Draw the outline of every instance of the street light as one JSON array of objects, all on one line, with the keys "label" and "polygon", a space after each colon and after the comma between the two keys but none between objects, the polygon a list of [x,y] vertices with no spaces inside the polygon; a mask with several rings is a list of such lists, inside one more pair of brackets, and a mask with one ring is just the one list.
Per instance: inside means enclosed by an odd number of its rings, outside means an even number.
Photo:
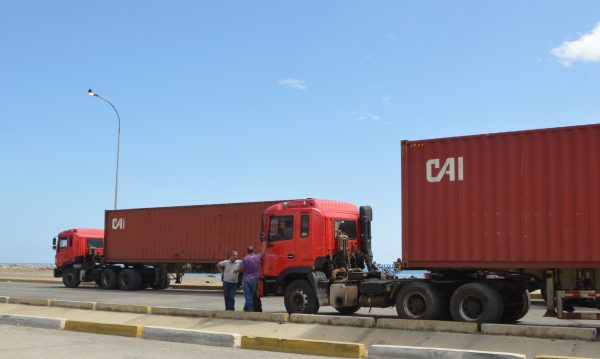
[{"label": "street light", "polygon": [[97,97],[103,100],[109,104],[114,110],[117,116],[118,121],[117,142],[116,165],[116,174],[115,185],[114,206],[115,211],[117,207],[118,183],[119,171],[119,160],[120,138],[120,123],[121,123],[119,114],[117,110],[113,104],[98,94],[89,89],[87,94],[90,96]]}]

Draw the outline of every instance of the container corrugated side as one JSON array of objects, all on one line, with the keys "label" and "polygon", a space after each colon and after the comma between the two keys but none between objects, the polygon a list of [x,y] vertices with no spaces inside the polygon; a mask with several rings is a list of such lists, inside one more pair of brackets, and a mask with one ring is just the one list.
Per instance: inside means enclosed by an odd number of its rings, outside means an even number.
[{"label": "container corrugated side", "polygon": [[600,267],[600,125],[581,126],[418,141],[402,141],[403,261],[405,266],[413,268],[521,268]]},{"label": "container corrugated side", "polygon": [[266,202],[257,202],[170,207],[116,210],[105,211],[105,260],[110,263],[213,263],[227,258],[231,250],[237,249],[242,257],[248,245],[260,246],[260,233],[262,216],[265,209],[281,201],[270,201]]}]

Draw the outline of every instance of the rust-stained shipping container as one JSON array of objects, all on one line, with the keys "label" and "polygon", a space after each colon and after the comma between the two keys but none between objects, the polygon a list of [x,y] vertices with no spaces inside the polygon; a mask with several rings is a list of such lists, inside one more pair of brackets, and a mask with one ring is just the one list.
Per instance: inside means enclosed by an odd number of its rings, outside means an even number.
[{"label": "rust-stained shipping container", "polygon": [[265,209],[281,201],[258,202],[151,208],[115,210],[108,210],[105,214],[105,242],[104,255],[106,263],[137,263],[150,264],[173,263],[213,264],[228,257],[231,250],[237,249],[242,257],[250,244],[259,249],[262,216]]},{"label": "rust-stained shipping container", "polygon": [[415,141],[402,141],[402,245],[403,267],[415,268],[600,268],[600,125],[581,126]]}]

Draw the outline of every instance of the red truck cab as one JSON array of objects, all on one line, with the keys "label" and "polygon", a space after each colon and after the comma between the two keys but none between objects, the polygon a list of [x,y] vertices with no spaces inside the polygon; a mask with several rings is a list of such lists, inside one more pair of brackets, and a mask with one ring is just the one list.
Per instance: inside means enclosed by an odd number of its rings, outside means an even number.
[{"label": "red truck cab", "polygon": [[341,230],[348,235],[348,252],[352,246],[360,247],[358,239],[360,235],[358,223],[359,217],[358,209],[354,204],[338,201],[309,199],[284,202],[270,207],[264,212],[267,219],[267,247],[265,251],[263,266],[263,276],[268,277],[274,277],[282,275],[286,270],[304,268],[313,270],[317,261],[322,261],[330,254],[338,253],[335,237],[337,232]]},{"label": "red truck cab", "polygon": [[370,227],[372,217],[371,208],[367,206],[358,208],[353,204],[347,202],[315,199],[310,199],[288,201],[271,206],[264,212],[262,238],[267,241],[263,261],[263,295],[284,295],[286,308],[290,312],[316,313],[320,305],[329,305],[328,289],[322,285],[334,276],[334,268],[347,267],[351,250],[354,246],[372,259]]},{"label": "red truck cab", "polygon": [[62,277],[64,272],[76,265],[82,263],[84,257],[90,255],[95,255],[102,256],[104,244],[104,231],[96,229],[70,229],[59,233],[57,237],[53,238],[53,249],[56,251],[55,256],[55,262],[54,277]]}]

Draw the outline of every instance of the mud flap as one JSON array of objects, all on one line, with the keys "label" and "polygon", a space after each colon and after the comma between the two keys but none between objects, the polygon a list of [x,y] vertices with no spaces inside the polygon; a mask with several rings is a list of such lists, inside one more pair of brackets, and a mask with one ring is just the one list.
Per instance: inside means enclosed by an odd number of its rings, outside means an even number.
[{"label": "mud flap", "polygon": [[326,276],[324,272],[318,271],[313,271],[308,274],[308,278],[310,283],[314,290],[318,300],[320,306],[329,306],[329,298],[327,289],[328,281]]}]

